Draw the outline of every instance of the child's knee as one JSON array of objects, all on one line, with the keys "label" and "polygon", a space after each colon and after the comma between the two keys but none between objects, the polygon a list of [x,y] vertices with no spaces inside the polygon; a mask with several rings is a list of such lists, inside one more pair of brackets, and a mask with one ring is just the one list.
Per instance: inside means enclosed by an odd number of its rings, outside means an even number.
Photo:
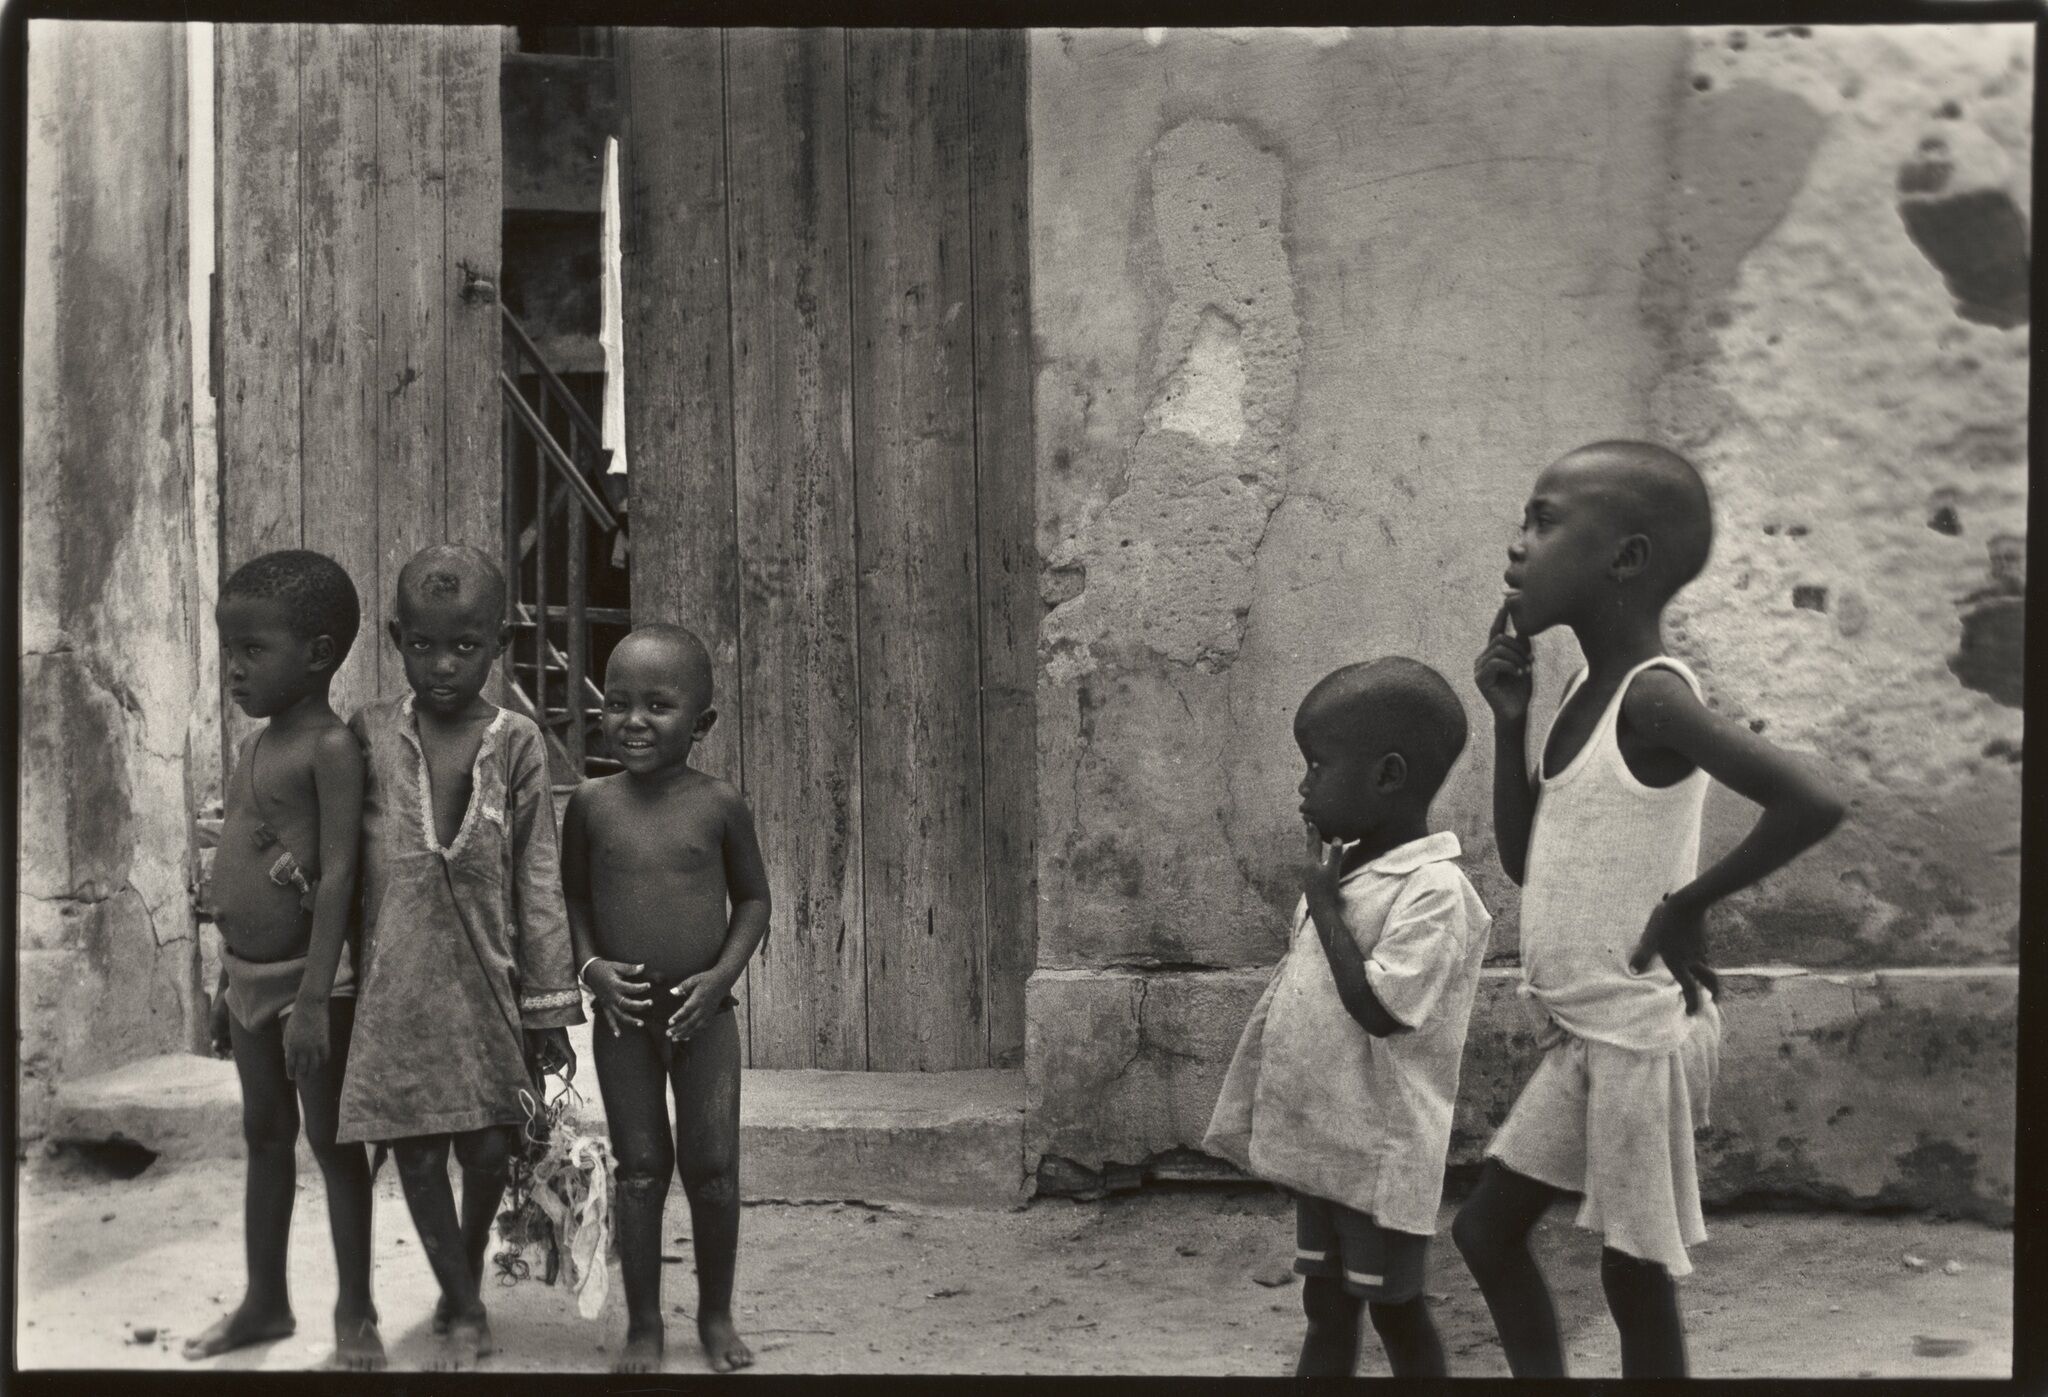
[{"label": "child's knee", "polygon": [[1332,1328],[1356,1325],[1363,1302],[1345,1290],[1341,1282],[1331,1277],[1311,1276],[1304,1279],[1303,1290],[1303,1310],[1310,1324],[1319,1328]]},{"label": "child's knee", "polygon": [[1610,1294],[1619,1293],[1626,1295],[1672,1286],[1668,1270],[1662,1264],[1632,1256],[1609,1247],[1602,1247],[1600,1267],[1603,1284]]},{"label": "child's knee", "polygon": [[665,1132],[614,1132],[612,1142],[616,1164],[616,1177],[622,1182],[629,1179],[657,1179],[665,1189],[675,1169],[675,1155]]},{"label": "child's knee", "polygon": [[701,1161],[686,1160],[680,1172],[686,1195],[694,1205],[721,1207],[737,1201],[736,1168],[731,1160]]},{"label": "child's knee", "polygon": [[339,1144],[330,1134],[324,1139],[313,1137],[309,1131],[309,1147],[324,1178],[331,1182],[368,1176],[368,1155],[365,1147],[359,1143]]},{"label": "child's knee", "polygon": [[507,1130],[499,1128],[487,1128],[455,1137],[454,1152],[458,1162],[464,1170],[490,1175],[505,1174],[509,1168],[511,1146]]},{"label": "child's knee", "polygon": [[1451,1231],[1454,1243],[1469,1265],[1477,1258],[1483,1259],[1495,1254],[1498,1242],[1484,1222],[1474,1200],[1468,1200],[1454,1217]]},{"label": "child's knee", "polygon": [[402,1180],[410,1184],[433,1181],[437,1177],[446,1184],[446,1153],[431,1144],[398,1141],[391,1146],[391,1154]]},{"label": "child's knee", "polygon": [[294,1148],[299,1132],[299,1115],[290,1101],[265,1106],[245,1101],[242,1117],[244,1143],[251,1152]]},{"label": "child's knee", "polygon": [[658,1209],[665,1203],[670,1185],[670,1170],[652,1171],[633,1168],[622,1162],[618,1167],[615,1178],[618,1202],[624,1206],[643,1206]]},{"label": "child's knee", "polygon": [[1398,1340],[1416,1333],[1430,1324],[1425,1298],[1418,1293],[1401,1300],[1374,1300],[1368,1304],[1368,1313],[1375,1330],[1383,1339]]},{"label": "child's knee", "polygon": [[733,1136],[720,1129],[696,1126],[685,1128],[679,1125],[675,1141],[678,1173],[689,1197],[700,1205],[707,1203],[722,1204],[736,1197],[737,1143]]}]

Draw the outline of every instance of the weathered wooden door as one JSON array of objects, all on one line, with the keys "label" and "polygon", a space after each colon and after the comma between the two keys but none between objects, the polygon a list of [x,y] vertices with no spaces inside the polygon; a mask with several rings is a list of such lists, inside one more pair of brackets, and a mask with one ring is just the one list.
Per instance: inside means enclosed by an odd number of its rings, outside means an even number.
[{"label": "weathered wooden door", "polygon": [[[307,547],[332,555],[352,574],[362,603],[363,627],[334,687],[338,711],[403,687],[402,667],[381,632],[398,569],[416,549],[441,540],[471,543],[501,557],[502,508],[499,310],[487,288],[497,280],[501,219],[499,85],[500,31],[494,27],[219,25],[216,64],[219,437],[224,571],[273,548]],[[230,752],[249,722],[223,698]]]},{"label": "weathered wooden door", "polygon": [[625,376],[634,540],[634,616],[688,623],[712,649],[720,718],[701,759],[742,786],[758,818],[773,878],[774,928],[745,985],[747,1042],[753,1066],[945,1071],[1021,1062],[1024,993],[1035,937],[1033,874],[1036,614],[1029,358],[1025,50],[1017,32],[630,30],[625,39]]}]

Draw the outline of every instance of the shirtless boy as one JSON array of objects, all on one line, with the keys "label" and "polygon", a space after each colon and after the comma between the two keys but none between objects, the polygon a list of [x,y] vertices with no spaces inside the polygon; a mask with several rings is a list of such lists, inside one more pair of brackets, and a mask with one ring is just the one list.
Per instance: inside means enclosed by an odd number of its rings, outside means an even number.
[{"label": "shirtless boy", "polygon": [[329,704],[330,683],[358,633],[359,605],[353,584],[341,566],[317,553],[295,550],[262,555],[239,568],[223,585],[215,612],[231,696],[245,714],[268,722],[242,744],[227,789],[221,842],[212,874],[213,899],[223,940],[222,977],[213,1005],[213,1036],[230,1040],[243,1095],[243,1127],[248,1157],[244,1215],[247,1289],[236,1310],[184,1345],[185,1358],[198,1359],[289,1336],[296,1329],[285,1280],[288,1236],[297,1185],[295,1144],[301,1119],[324,1181],[338,1276],[336,1363],[366,1371],[386,1363],[371,1295],[371,1187],[363,1146],[336,1143],[337,1117],[356,1003],[345,931],[355,884],[364,777],[363,755]]},{"label": "shirtless boy", "polygon": [[[564,819],[563,873],[580,977],[596,998],[606,1022],[592,1048],[617,1165],[617,1229],[628,1311],[627,1337],[617,1371],[649,1372],[660,1368],[665,1340],[660,1300],[662,1219],[672,1172],[679,1171],[689,1203],[698,1274],[697,1332],[713,1370],[729,1371],[752,1363],[752,1353],[736,1332],[731,1307],[739,1221],[737,1184],[740,1052],[732,989],[767,932],[771,905],[767,877],[750,810],[734,787],[689,765],[691,751],[715,723],[709,658],[700,639],[678,626],[648,625],[635,630],[614,651],[606,669],[602,723],[622,773],[581,784]],[[676,1110],[672,1147],[666,1094],[673,1092]]]}]

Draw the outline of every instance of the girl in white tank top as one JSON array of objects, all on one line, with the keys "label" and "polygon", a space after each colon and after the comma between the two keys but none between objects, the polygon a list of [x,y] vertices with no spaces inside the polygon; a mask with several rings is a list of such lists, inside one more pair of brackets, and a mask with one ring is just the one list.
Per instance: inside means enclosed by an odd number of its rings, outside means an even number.
[{"label": "girl in white tank top", "polygon": [[[1628,769],[1616,737],[1621,706],[1635,678],[1650,667],[1669,668],[1700,695],[1700,682],[1681,662],[1659,655],[1637,665],[1624,676],[1580,752],[1554,776],[1544,770],[1549,736],[1537,751],[1538,798],[1529,842],[1521,914],[1522,992],[1536,999],[1560,1027],[1576,1036],[1642,1052],[1678,1049],[1690,1029],[1678,984],[1660,957],[1638,975],[1627,964],[1658,902],[1696,876],[1703,805],[1710,778],[1699,768],[1670,787],[1647,787]],[[1565,689],[1566,704],[1587,677],[1582,669]]]}]

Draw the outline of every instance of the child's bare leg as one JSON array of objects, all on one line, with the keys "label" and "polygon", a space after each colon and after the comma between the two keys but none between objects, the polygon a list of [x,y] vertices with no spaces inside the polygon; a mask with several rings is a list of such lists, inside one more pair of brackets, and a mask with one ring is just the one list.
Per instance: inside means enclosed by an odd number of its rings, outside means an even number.
[{"label": "child's bare leg", "polygon": [[1446,1360],[1440,1339],[1423,1296],[1419,1295],[1399,1303],[1373,1302],[1368,1307],[1372,1324],[1380,1339],[1394,1377],[1442,1377],[1447,1375]]},{"label": "child's bare leg", "polygon": [[347,1370],[370,1371],[384,1368],[386,1360],[371,1294],[371,1227],[372,1195],[367,1150],[362,1144],[337,1144],[338,1109],[354,1015],[354,999],[346,997],[330,1000],[330,1057],[319,1075],[298,1082],[307,1138],[325,1181],[328,1215],[337,1268],[338,1296],[335,1311],[337,1364]]},{"label": "child's bare leg", "polygon": [[454,1154],[463,1171],[460,1213],[465,1259],[481,1293],[484,1258],[508,1182],[516,1126],[495,1126],[453,1137]]},{"label": "child's bare leg", "polygon": [[618,1243],[628,1314],[626,1345],[613,1370],[621,1372],[654,1372],[660,1369],[666,1344],[661,1311],[661,1248],[664,1207],[675,1165],[667,1103],[667,1071],[654,1038],[646,1031],[630,1030],[615,1037],[601,1028],[593,1037],[593,1055],[616,1162]]},{"label": "child's bare leg", "polygon": [[473,1366],[489,1349],[488,1327],[475,1276],[470,1273],[461,1224],[447,1173],[449,1136],[424,1136],[394,1142],[393,1150],[410,1213],[429,1263],[442,1290],[451,1318],[442,1355],[430,1368],[460,1369]]},{"label": "child's bare leg", "polygon": [[289,1301],[286,1274],[288,1236],[296,1189],[296,1142],[299,1126],[298,1101],[284,1065],[282,1027],[276,1021],[251,1031],[229,1016],[231,1041],[243,1099],[243,1126],[247,1158],[244,1219],[247,1283],[243,1299],[234,1311],[182,1346],[186,1359],[206,1358],[237,1348],[290,1336],[296,1329]]},{"label": "child's bare leg", "polygon": [[1602,1248],[1601,1277],[1608,1304],[1620,1335],[1623,1378],[1682,1378],[1687,1374],[1683,1331],[1674,1283],[1665,1267],[1607,1248]]},{"label": "child's bare leg", "polygon": [[1512,1374],[1517,1377],[1565,1377],[1561,1340],[1552,1299],[1526,1239],[1560,1191],[1506,1168],[1496,1159],[1488,1158],[1479,1183],[1452,1225],[1454,1239],[1485,1299],[1495,1322]]},{"label": "child's bare leg", "polygon": [[1303,1284],[1303,1306],[1308,1325],[1295,1372],[1296,1377],[1332,1376],[1349,1377],[1354,1373],[1360,1337],[1360,1323],[1363,1301],[1345,1290],[1341,1281],[1331,1276],[1307,1276]]},{"label": "child's bare leg", "polygon": [[676,1147],[679,1170],[689,1202],[699,1283],[698,1330],[712,1369],[723,1372],[751,1365],[754,1355],[737,1333],[731,1310],[740,1216],[737,1177],[739,1130],[740,1056],[735,1012],[720,1013],[689,1042],[678,1045],[671,1074],[676,1106]]}]

